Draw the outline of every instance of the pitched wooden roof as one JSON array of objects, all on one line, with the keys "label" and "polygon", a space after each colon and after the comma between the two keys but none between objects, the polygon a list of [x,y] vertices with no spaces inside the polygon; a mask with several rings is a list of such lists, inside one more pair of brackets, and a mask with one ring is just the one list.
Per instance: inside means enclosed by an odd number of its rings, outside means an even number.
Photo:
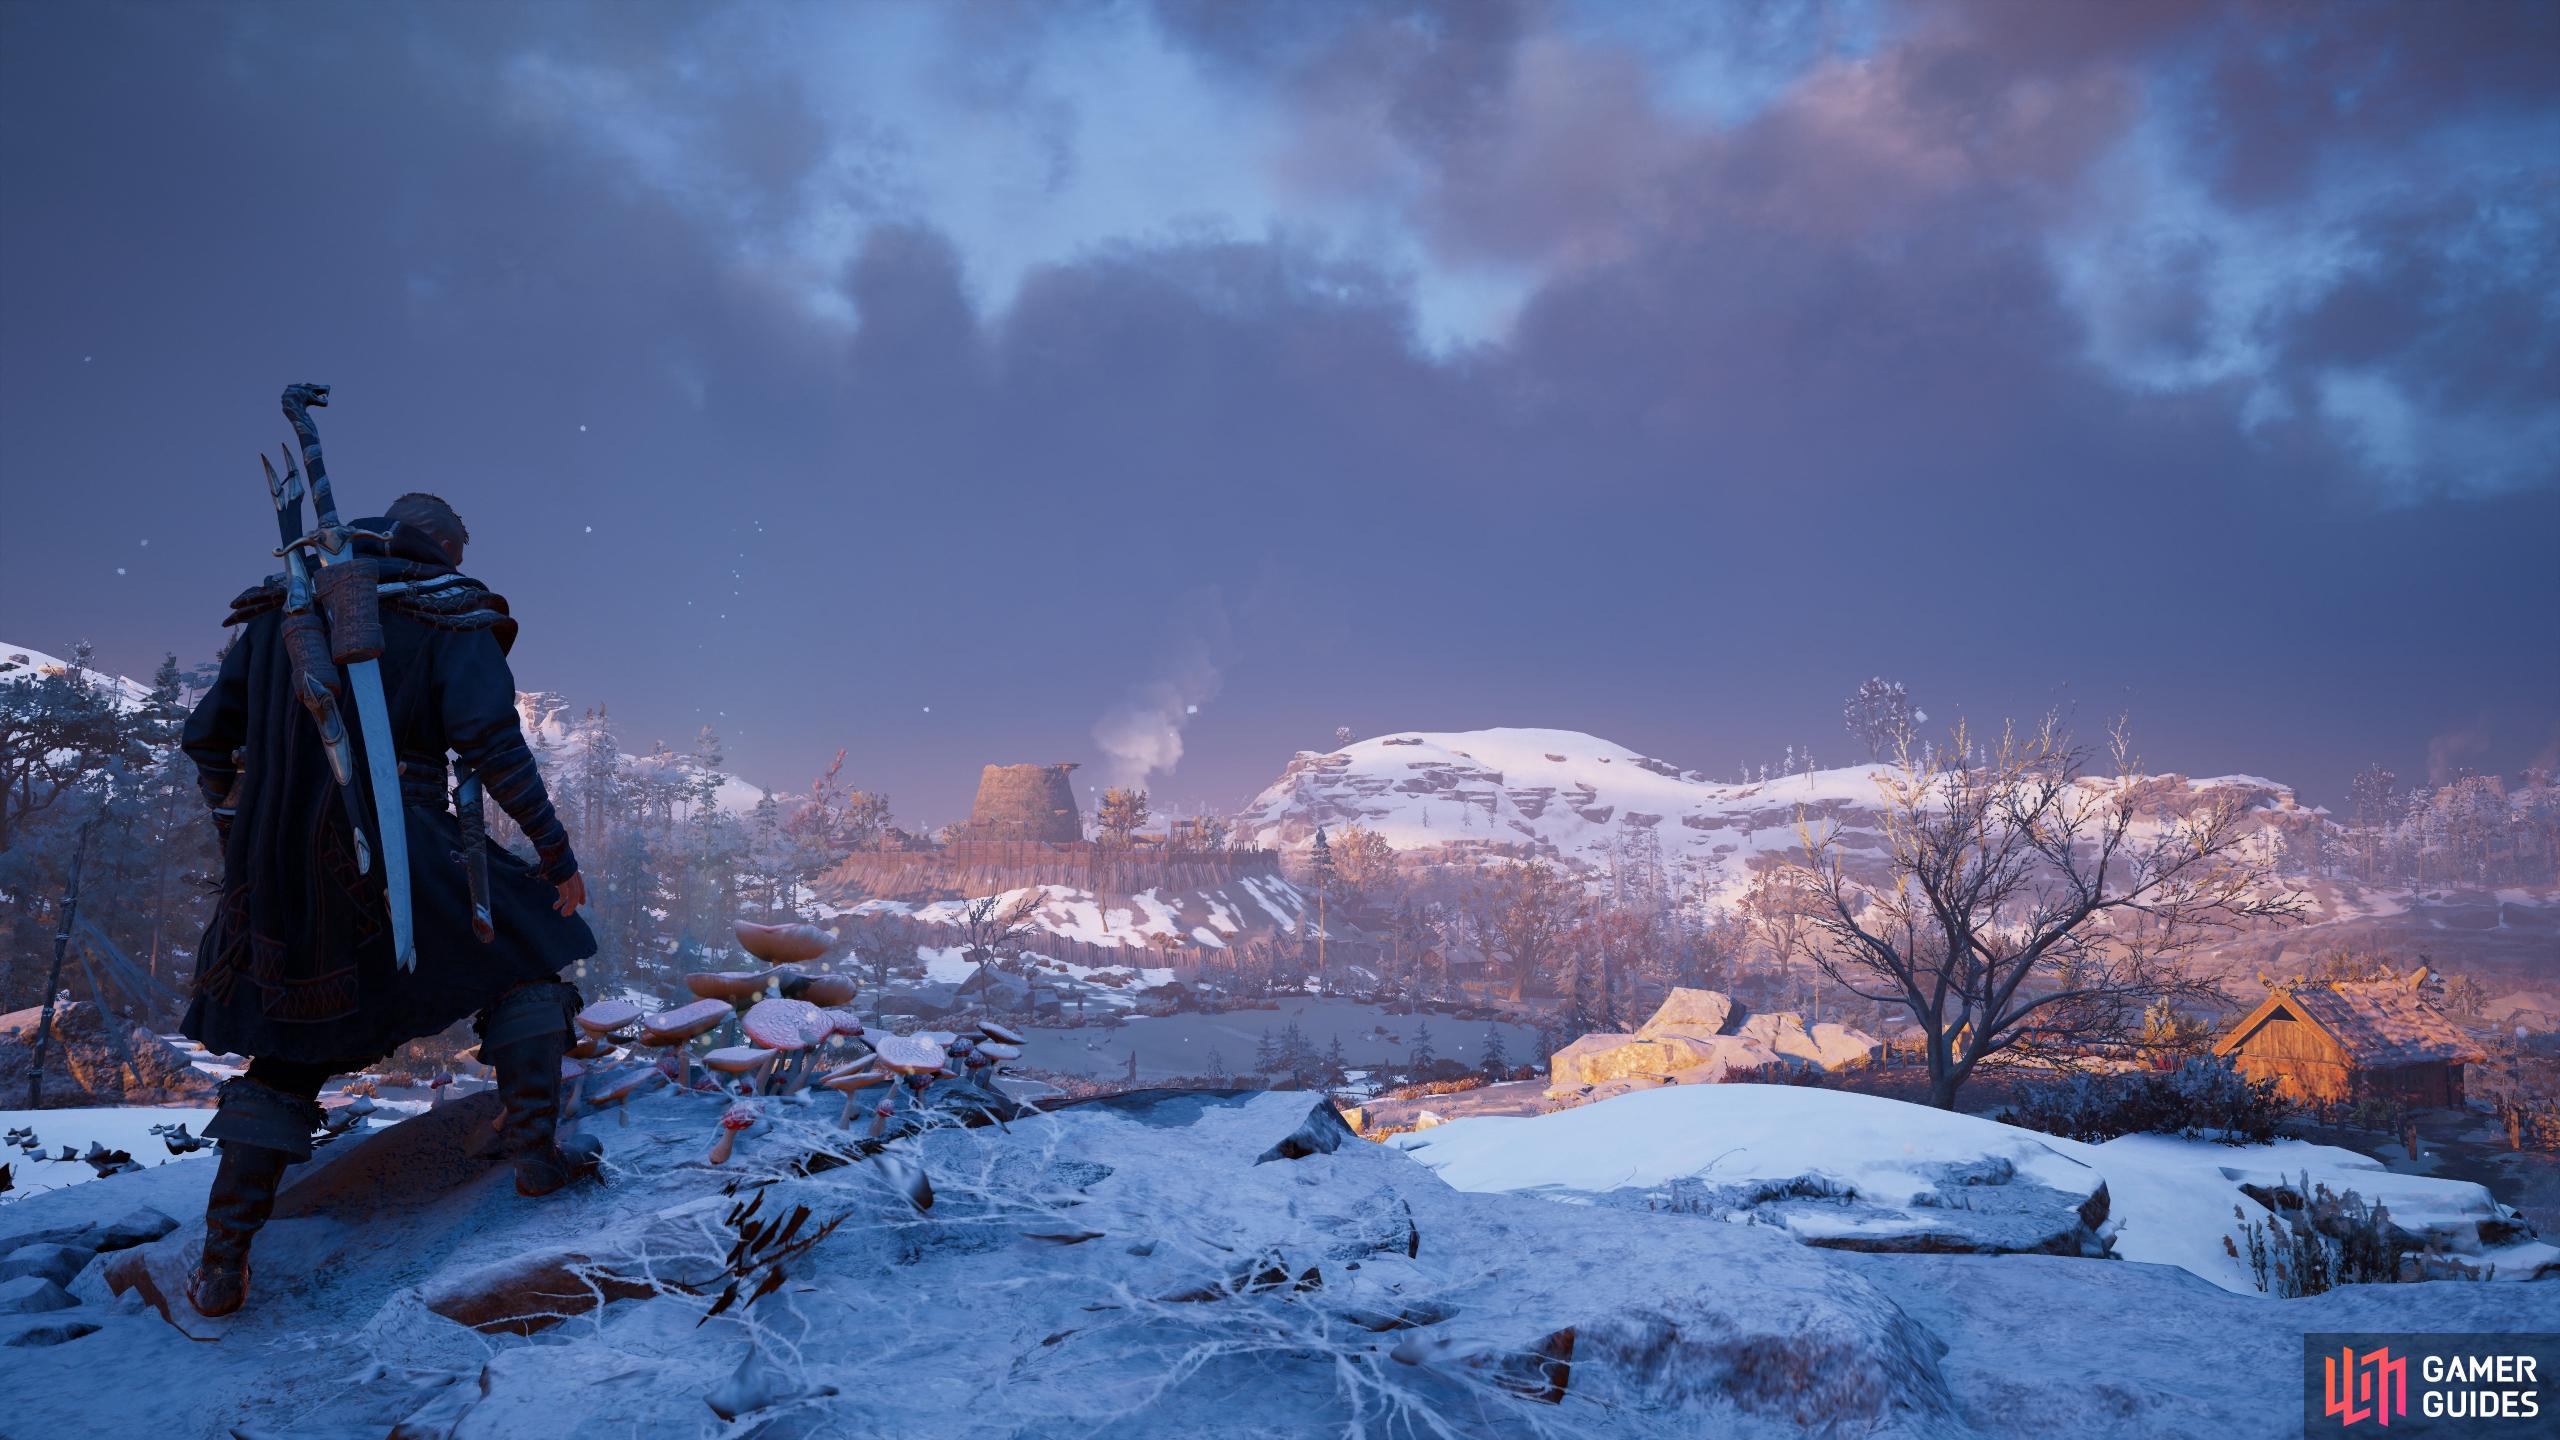
[{"label": "pitched wooden roof", "polygon": [[2214,1044],[2215,1054],[2229,1054],[2281,1007],[2321,1032],[2358,1067],[2383,1068],[2431,1062],[2472,1063],[2486,1059],[2479,1046],[2403,980],[2302,985],[2272,990],[2267,999]]}]

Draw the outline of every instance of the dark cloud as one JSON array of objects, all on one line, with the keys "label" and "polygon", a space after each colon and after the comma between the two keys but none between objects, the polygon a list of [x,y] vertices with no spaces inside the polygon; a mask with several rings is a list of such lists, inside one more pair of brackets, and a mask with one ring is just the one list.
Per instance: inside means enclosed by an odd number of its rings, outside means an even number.
[{"label": "dark cloud", "polygon": [[[986,760],[1096,758],[1095,722],[1135,695],[1164,717],[1162,636],[1216,636],[1218,686],[1184,722],[1172,793],[1233,801],[1333,729],[1569,724],[1719,772],[1806,743],[1828,758],[1839,693],[1873,672],[1901,675],[1936,716],[2130,707],[2156,764],[2275,773],[2330,796],[2369,758],[2410,770],[2472,714],[2505,716],[2463,763],[2521,764],[2560,715],[2555,478],[2532,463],[2552,419],[2549,160],[2521,144],[2554,110],[2506,66],[2480,99],[2447,87],[2448,49],[2392,10],[2295,23],[2291,10],[2147,5],[1893,8],[1870,34],[1848,12],[1772,5],[1717,75],[1753,98],[1705,108],[1681,69],[1734,32],[1595,30],[1569,6],[1163,6],[1143,36],[1119,7],[917,9],[862,51],[815,8],[106,9],[0,8],[0,461],[11,531],[61,537],[0,569],[0,638],[60,650],[86,635],[122,670],[211,649],[217,604],[261,563],[250,450],[277,441],[273,390],[303,376],[340,385],[328,434],[350,491],[438,490],[472,519],[475,561],[526,613],[525,680],[613,706],[634,748],[714,723],[747,773],[791,789],[840,745],[918,821],[951,817]],[[2353,75],[2324,50],[2303,74],[2351,79],[2389,121],[2292,119],[2308,78],[2249,74],[2256,55],[2339,43],[2382,28],[2407,56]],[[1492,272],[1519,286],[1511,323],[1435,351],[1436,306]],[[100,483],[167,538],[143,553],[77,480]],[[1098,89],[1085,61],[1165,48]]]}]

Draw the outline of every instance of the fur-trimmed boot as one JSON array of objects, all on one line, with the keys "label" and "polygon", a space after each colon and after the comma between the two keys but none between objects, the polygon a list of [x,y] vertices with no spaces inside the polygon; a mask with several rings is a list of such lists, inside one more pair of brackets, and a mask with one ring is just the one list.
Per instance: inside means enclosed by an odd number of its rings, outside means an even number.
[{"label": "fur-trimmed boot", "polygon": [[603,1146],[591,1136],[573,1136],[565,1145],[556,1141],[562,1093],[561,1062],[571,1042],[571,1018],[582,1004],[574,986],[556,982],[522,985],[494,1002],[478,1019],[481,1061],[492,1068],[503,1111],[500,1138],[501,1153],[513,1163],[517,1193],[530,1197],[547,1195],[598,1170]]},{"label": "fur-trimmed boot", "polygon": [[249,1249],[271,1214],[285,1169],[312,1156],[311,1134],[324,1123],[318,1104],[240,1075],[222,1083],[216,1115],[205,1125],[203,1135],[220,1142],[220,1159],[207,1201],[204,1242],[199,1265],[188,1278],[189,1301],[201,1315],[218,1318],[236,1312],[246,1300],[250,1274]]}]

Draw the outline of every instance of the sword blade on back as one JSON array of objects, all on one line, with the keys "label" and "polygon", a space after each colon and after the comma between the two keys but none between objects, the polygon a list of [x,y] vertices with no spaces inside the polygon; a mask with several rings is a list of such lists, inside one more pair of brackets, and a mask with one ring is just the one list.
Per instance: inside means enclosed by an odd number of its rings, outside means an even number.
[{"label": "sword blade on back", "polygon": [[405,971],[415,967],[414,923],[404,807],[379,663],[383,647],[374,570],[352,552],[359,537],[388,543],[389,534],[354,530],[341,523],[310,409],[326,406],[328,386],[296,383],[283,391],[282,410],[297,437],[317,524],[312,535],[292,537],[282,549],[316,558],[321,568],[313,586],[317,610],[325,615],[329,660],[345,667],[348,690],[354,698],[371,793],[397,967]]}]

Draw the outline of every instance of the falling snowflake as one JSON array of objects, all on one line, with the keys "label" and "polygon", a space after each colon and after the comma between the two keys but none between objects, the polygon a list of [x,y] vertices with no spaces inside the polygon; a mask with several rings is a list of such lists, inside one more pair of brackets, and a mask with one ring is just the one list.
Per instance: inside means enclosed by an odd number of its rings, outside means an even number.
[{"label": "falling snowflake", "polygon": [[580,433],[588,433],[588,427],[584,424],[580,424],[578,428]]},{"label": "falling snowflake", "polygon": [[125,567],[116,567],[115,573],[120,576],[126,575],[127,571]]},{"label": "falling snowflake", "polygon": [[585,533],[592,534],[593,532],[594,528],[591,524],[584,527]]}]

